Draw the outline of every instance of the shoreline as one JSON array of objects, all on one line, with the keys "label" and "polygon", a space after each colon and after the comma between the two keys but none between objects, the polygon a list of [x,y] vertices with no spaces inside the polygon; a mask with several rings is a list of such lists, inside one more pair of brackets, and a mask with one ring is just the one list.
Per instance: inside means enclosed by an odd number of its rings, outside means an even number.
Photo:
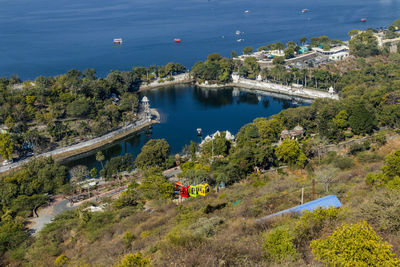
[{"label": "shoreline", "polygon": [[161,83],[157,80],[145,85],[140,85],[138,92],[142,92],[148,90],[157,89],[170,86],[178,85],[182,85],[196,82],[193,78],[190,78],[190,74],[188,73],[184,73],[172,76],[175,79],[171,81],[163,80],[165,81]]},{"label": "shoreline", "polygon": [[156,109],[151,109],[152,113],[156,118],[152,120],[139,120],[132,124],[127,125],[101,136],[85,141],[72,145],[58,148],[51,151],[45,152],[37,155],[5,166],[0,166],[0,174],[3,175],[15,170],[34,159],[42,157],[53,157],[54,160],[58,162],[66,161],[70,158],[78,156],[84,153],[86,153],[125,137],[131,134],[139,131],[156,123],[160,123],[160,115]]},{"label": "shoreline", "polygon": [[329,92],[310,88],[296,88],[279,84],[275,84],[266,82],[252,80],[240,78],[238,81],[225,84],[205,84],[195,83],[195,85],[201,88],[210,89],[216,89],[220,88],[233,87],[251,90],[257,91],[261,91],[281,95],[285,95],[293,97],[296,97],[313,100],[319,98],[328,98],[338,100],[339,98],[338,94],[330,94]]},{"label": "shoreline", "polygon": [[[188,72],[175,76],[173,81],[166,81],[162,83],[154,82],[147,85],[140,86],[138,92],[172,86],[191,84],[200,88],[209,89],[216,89],[230,87],[245,89],[253,91],[260,91],[266,93],[276,94],[276,98],[280,95],[294,97],[298,97],[307,100],[313,100],[317,98],[322,98],[339,99],[337,94],[331,94],[327,92],[308,88],[298,88],[265,82],[246,79],[241,78],[234,82],[223,84],[201,84],[190,78]],[[58,148],[51,151],[45,152],[33,157],[26,159],[4,166],[0,166],[0,174],[3,175],[8,173],[33,159],[41,157],[47,157],[51,156],[56,162],[64,162],[104,146],[112,143],[152,125],[160,122],[160,116],[156,109],[151,109],[156,119],[149,121],[145,121],[141,120],[120,128],[101,136],[72,145]]]}]

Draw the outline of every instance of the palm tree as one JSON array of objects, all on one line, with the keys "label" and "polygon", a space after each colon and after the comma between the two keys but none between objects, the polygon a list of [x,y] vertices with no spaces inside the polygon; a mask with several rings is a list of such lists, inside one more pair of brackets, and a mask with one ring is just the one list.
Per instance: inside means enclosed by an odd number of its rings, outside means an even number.
[{"label": "palm tree", "polygon": [[302,37],[300,40],[300,44],[303,45],[307,42],[307,38],[306,37]]},{"label": "palm tree", "polygon": [[104,168],[103,163],[103,162],[105,159],[105,158],[104,154],[100,151],[99,150],[96,154],[96,161],[100,162],[102,166],[102,168]]},{"label": "palm tree", "polygon": [[282,51],[285,47],[286,46],[282,43],[281,42],[277,42],[275,45],[275,47],[278,51]]}]

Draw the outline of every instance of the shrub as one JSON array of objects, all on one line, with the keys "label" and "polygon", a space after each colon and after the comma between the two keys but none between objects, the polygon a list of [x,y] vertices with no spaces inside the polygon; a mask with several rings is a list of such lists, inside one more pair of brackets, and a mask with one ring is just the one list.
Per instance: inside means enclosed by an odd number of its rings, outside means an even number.
[{"label": "shrub", "polygon": [[350,146],[350,151],[349,149],[350,154],[354,155],[365,150],[365,146],[363,144],[355,143]]},{"label": "shrub", "polygon": [[334,162],[334,166],[342,170],[346,169],[350,169],[354,164],[352,159],[348,157],[341,157],[343,158],[339,158]]},{"label": "shrub", "polygon": [[366,163],[377,162],[382,160],[383,158],[383,157],[375,153],[372,153],[370,152],[365,151],[363,152],[358,153],[357,158],[359,162]]},{"label": "shrub", "polygon": [[296,222],[294,230],[296,244],[299,246],[303,246],[302,242],[307,242],[319,236],[321,232],[327,224],[331,224],[338,219],[339,209],[334,207],[332,207],[327,209],[319,208],[313,211],[305,211],[300,218]]},{"label": "shrub", "polygon": [[146,230],[142,232],[141,232],[140,236],[141,238],[145,238],[151,235],[151,232],[147,230]]},{"label": "shrub", "polygon": [[[89,214],[88,218],[84,219],[87,221],[84,225],[85,234],[89,242],[93,242],[94,241],[100,237],[100,235],[104,229],[113,222],[113,214],[109,212],[95,212],[93,213],[89,213]],[[88,214],[85,212],[81,214]]]},{"label": "shrub", "polygon": [[335,266],[399,266],[400,260],[393,254],[391,245],[386,242],[383,242],[381,237],[377,235],[368,223],[364,221],[359,223],[350,225],[346,224],[337,228],[327,239],[317,239],[312,241],[310,246],[313,254],[316,259],[328,265]]},{"label": "shrub", "polygon": [[132,170],[133,164],[132,154],[128,153],[126,155],[120,156],[115,157],[106,162],[105,166],[104,167],[100,172],[101,176],[105,178],[110,178],[114,175],[118,173],[116,172],[128,171],[128,172]]},{"label": "shrub", "polygon": [[382,146],[386,144],[387,140],[385,134],[383,132],[379,132],[373,135],[373,139],[372,139],[374,143],[376,143],[380,146]]},{"label": "shrub", "polygon": [[126,248],[132,247],[131,246],[132,243],[135,239],[135,237],[133,233],[129,231],[127,232],[123,235],[123,241]]},{"label": "shrub", "polygon": [[158,83],[164,83],[164,79],[160,78],[158,81]]},{"label": "shrub", "polygon": [[375,226],[380,230],[395,234],[400,230],[400,196],[396,190],[385,190],[383,191],[374,192],[373,196],[360,206],[360,210],[358,215],[363,218],[364,218],[370,223]]},{"label": "shrub", "polygon": [[115,267],[144,267],[151,266],[151,261],[149,258],[145,257],[139,252],[135,254],[127,254],[124,256],[119,264],[115,265]]},{"label": "shrub", "polygon": [[324,164],[328,165],[331,164],[336,161],[337,157],[338,159],[337,152],[335,151],[329,151],[326,156],[322,159],[321,163]]},{"label": "shrub", "polygon": [[396,189],[400,189],[400,150],[397,150],[388,156],[385,161],[385,165],[381,168],[383,173],[369,173],[366,177],[366,184],[373,186],[386,186],[390,188]]},{"label": "shrub", "polygon": [[190,227],[191,231],[196,235],[198,235],[204,237],[209,237],[214,235],[216,231],[216,227],[224,223],[224,219],[217,217],[206,218],[202,217],[203,218],[199,218],[197,222]]},{"label": "shrub", "polygon": [[61,255],[57,257],[54,263],[55,266],[62,266],[67,264],[69,260],[69,259],[65,254],[61,254]]},{"label": "shrub", "polygon": [[176,79],[172,76],[170,76],[166,78],[166,81],[173,81]]},{"label": "shrub", "polygon": [[166,238],[170,244],[177,246],[184,247],[186,247],[185,248],[194,246],[202,242],[204,239],[201,235],[195,234],[187,230],[177,229],[179,228],[174,228],[172,231],[167,234]]},{"label": "shrub", "polygon": [[273,261],[279,263],[285,260],[295,260],[298,258],[298,254],[296,250],[293,242],[294,238],[292,234],[286,226],[281,226],[274,229],[267,233],[264,243],[263,248],[265,252],[265,256],[268,260]]}]

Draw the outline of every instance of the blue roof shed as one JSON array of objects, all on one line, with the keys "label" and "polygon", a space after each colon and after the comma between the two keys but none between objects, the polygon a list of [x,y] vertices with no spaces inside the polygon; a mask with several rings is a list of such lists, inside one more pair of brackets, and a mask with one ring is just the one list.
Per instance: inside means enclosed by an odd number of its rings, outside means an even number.
[{"label": "blue roof shed", "polygon": [[256,220],[256,222],[260,222],[267,219],[283,214],[288,213],[295,213],[300,214],[305,211],[312,211],[320,207],[323,208],[337,207],[341,207],[342,205],[340,201],[337,197],[336,195],[328,195],[328,196],[311,201],[304,204],[287,209],[267,216],[265,216]]}]

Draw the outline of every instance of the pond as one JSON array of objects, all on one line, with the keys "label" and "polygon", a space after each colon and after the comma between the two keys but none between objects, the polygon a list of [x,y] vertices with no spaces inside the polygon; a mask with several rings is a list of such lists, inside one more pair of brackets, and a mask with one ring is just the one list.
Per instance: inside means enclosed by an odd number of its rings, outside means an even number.
[{"label": "pond", "polygon": [[95,160],[95,152],[102,150],[107,159],[130,152],[135,158],[145,143],[152,138],[165,138],[171,146],[171,153],[175,154],[181,152],[184,146],[189,144],[191,140],[198,142],[202,141],[197,135],[197,128],[201,128],[204,136],[212,134],[218,130],[222,131],[227,130],[236,135],[241,127],[259,117],[268,117],[288,108],[309,104],[309,100],[296,99],[286,96],[275,97],[262,92],[247,90],[240,90],[236,88],[212,89],[204,89],[193,86],[182,85],[142,92],[141,97],[146,95],[149,99],[151,107],[156,108],[160,114],[161,123],[153,125],[152,129],[145,129],[99,149],[78,156],[63,163],[69,167],[81,164],[86,165],[90,169],[94,167],[98,168],[102,166]]}]

